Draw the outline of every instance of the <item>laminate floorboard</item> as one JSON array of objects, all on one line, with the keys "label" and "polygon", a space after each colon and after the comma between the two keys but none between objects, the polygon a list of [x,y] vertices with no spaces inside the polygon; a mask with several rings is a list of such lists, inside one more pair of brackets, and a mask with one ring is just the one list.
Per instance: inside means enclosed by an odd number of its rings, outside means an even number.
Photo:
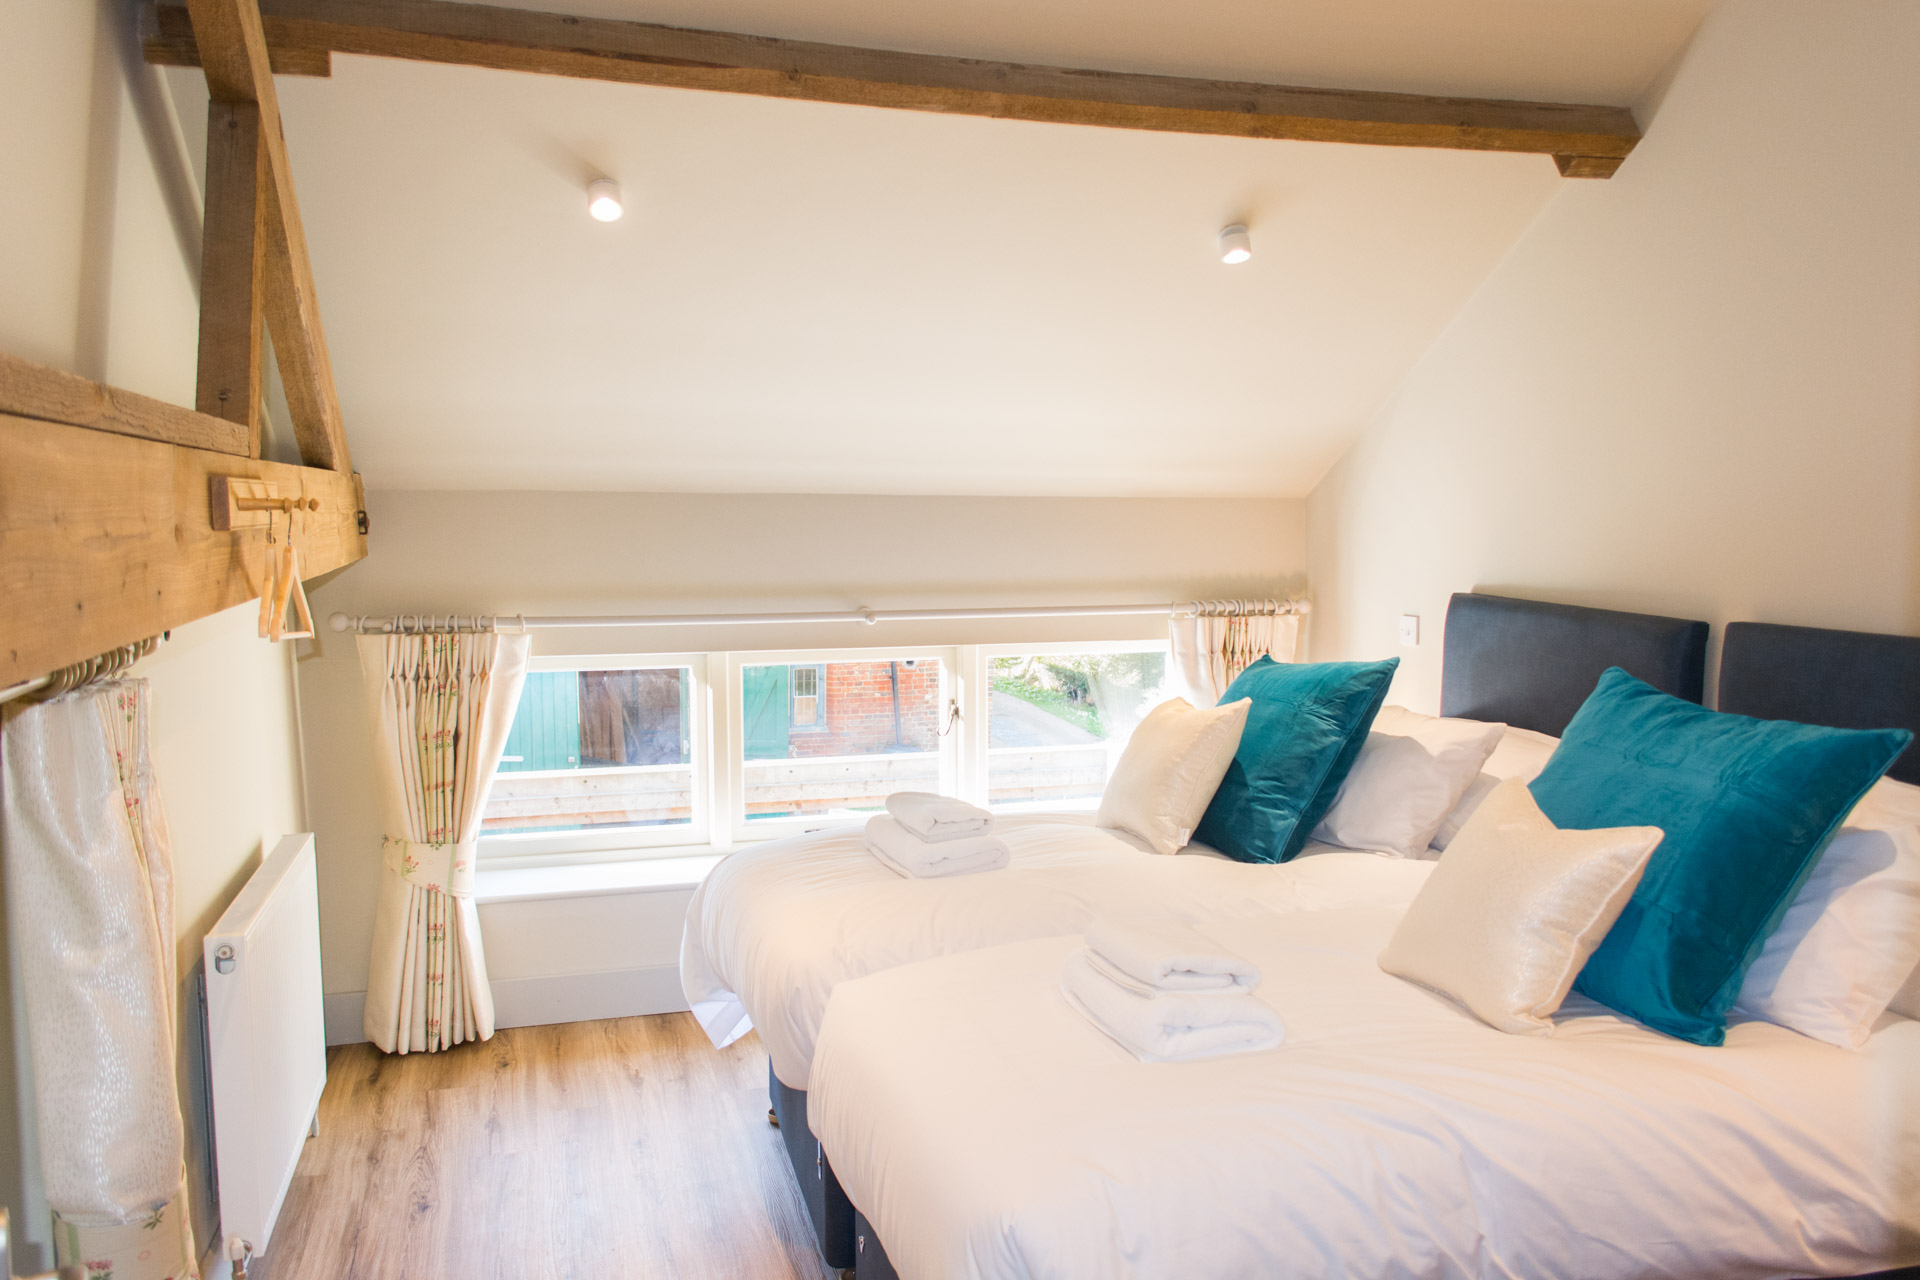
[{"label": "laminate floorboard", "polygon": [[689,1014],[505,1029],[489,1041],[437,1054],[384,1055],[366,1044],[330,1049],[328,1082],[319,1109],[319,1133],[302,1154],[268,1252],[249,1270],[253,1280],[601,1280],[662,1277],[691,1280],[821,1280],[832,1275],[821,1261],[777,1131],[767,1123],[766,1059],[754,1035],[716,1052]]}]

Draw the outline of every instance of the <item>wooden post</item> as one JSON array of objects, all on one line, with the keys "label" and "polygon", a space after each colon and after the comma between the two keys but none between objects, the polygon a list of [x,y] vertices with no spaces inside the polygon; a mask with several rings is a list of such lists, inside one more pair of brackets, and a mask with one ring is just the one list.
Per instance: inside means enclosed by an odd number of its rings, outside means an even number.
[{"label": "wooden post", "polygon": [[257,103],[213,101],[208,110],[206,189],[196,407],[199,412],[245,425],[250,456],[260,457],[266,249],[267,243],[264,151]]}]

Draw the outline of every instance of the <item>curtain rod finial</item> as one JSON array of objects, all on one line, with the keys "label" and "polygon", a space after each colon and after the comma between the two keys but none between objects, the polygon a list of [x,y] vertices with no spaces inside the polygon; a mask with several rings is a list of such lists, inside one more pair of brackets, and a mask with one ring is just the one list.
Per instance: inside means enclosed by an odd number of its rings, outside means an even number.
[{"label": "curtain rod finial", "polygon": [[343,612],[334,612],[329,619],[329,628],[335,632],[344,632],[350,629],[353,620]]}]

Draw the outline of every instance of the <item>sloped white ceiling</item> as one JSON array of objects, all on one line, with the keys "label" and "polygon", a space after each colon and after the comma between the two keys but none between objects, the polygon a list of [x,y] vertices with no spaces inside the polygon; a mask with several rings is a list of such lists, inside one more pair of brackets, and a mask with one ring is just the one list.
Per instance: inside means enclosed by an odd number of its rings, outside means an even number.
[{"label": "sloped white ceiling", "polygon": [[[1021,494],[1305,494],[1562,182],[1547,158],[1178,136],[885,111],[337,56],[331,80],[280,80],[282,108],[355,463],[374,487]],[[912,4],[638,3],[571,1],[570,11],[937,52],[1364,87],[1627,102],[1685,41],[1705,2],[1343,3]],[[584,186],[602,173],[623,183],[629,216],[608,226],[586,217]],[[1218,263],[1213,236],[1235,219],[1252,226],[1256,258],[1241,268]],[[191,99],[198,73],[174,72],[177,95]]]}]

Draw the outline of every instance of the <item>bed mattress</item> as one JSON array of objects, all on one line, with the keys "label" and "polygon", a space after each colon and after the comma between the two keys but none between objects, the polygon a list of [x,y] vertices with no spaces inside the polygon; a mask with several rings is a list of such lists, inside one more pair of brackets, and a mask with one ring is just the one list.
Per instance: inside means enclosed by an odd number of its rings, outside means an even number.
[{"label": "bed mattress", "polygon": [[757,1028],[778,1079],[795,1089],[806,1089],[815,1039],[829,997],[840,982],[912,962],[1035,937],[1078,933],[1096,914],[1253,914],[1351,904],[1406,904],[1421,886],[1432,865],[1318,845],[1284,866],[1240,864],[1197,846],[1174,856],[1150,854],[1121,833],[1092,825],[1091,814],[1053,814],[1001,818],[994,829],[1012,849],[1012,863],[1005,870],[936,879],[902,878],[868,854],[859,826],[787,838],[731,854],[710,873],[692,899],[683,936],[680,973],[690,1008],[717,1046]]},{"label": "bed mattress", "polygon": [[1920,1024],[1889,1016],[1863,1051],[1845,1051],[1759,1021],[1734,1024],[1724,1047],[1696,1047],[1649,1031],[1575,997],[1548,1038],[1502,1035],[1435,995],[1382,973],[1375,962],[1401,911],[1375,908],[1209,921],[1205,929],[1264,970],[1259,993],[1287,1022],[1287,1042],[1275,1050],[1179,1064],[1142,1064],[1086,1022],[1061,998],[1056,977],[1078,938],[1039,939],[903,967],[840,986],[819,1037],[809,1096],[812,1125],[848,1192],[906,1277],[1516,1277],[1753,1277],[1850,1275],[1920,1261]]}]

